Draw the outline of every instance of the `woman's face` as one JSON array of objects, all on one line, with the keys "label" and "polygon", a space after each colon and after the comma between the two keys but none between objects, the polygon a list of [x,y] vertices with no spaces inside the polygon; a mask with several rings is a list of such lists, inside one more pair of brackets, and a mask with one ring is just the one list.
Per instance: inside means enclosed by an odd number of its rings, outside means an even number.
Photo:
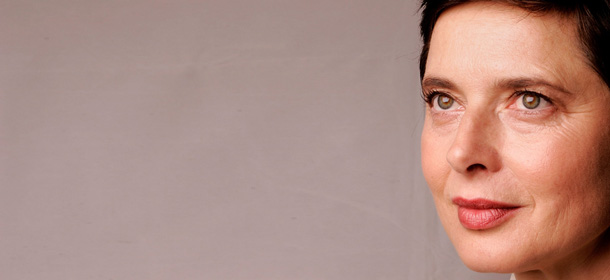
[{"label": "woman's face", "polygon": [[478,271],[517,272],[539,269],[552,269],[590,254],[602,234],[610,224],[610,91],[583,57],[573,20],[553,14],[539,15],[506,5],[476,2],[455,7],[441,14],[433,32],[422,88],[429,101],[422,138],[422,162],[425,176],[434,197],[440,218],[463,261],[471,268]]}]

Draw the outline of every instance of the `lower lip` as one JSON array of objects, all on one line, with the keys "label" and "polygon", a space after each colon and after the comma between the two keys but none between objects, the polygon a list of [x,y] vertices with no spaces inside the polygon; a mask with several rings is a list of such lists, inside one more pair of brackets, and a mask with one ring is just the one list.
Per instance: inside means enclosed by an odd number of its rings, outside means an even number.
[{"label": "lower lip", "polygon": [[458,217],[461,223],[465,228],[473,230],[481,230],[490,229],[498,226],[510,219],[516,212],[520,208],[490,208],[486,209],[463,207],[465,206],[458,206]]}]

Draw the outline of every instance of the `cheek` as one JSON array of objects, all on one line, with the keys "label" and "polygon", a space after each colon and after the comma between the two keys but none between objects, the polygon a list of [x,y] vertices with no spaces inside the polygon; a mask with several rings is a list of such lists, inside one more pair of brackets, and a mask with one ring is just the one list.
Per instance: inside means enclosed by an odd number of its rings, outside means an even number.
[{"label": "cheek", "polygon": [[450,167],[446,159],[448,148],[446,144],[446,137],[441,136],[428,128],[424,127],[421,140],[421,157],[423,174],[434,196],[442,195],[443,190],[449,173],[450,173]]},{"label": "cheek", "polygon": [[[539,186],[534,190],[539,190],[543,186],[549,186],[547,180],[552,180],[557,177],[557,173],[563,169],[555,157],[563,151],[554,149],[552,143],[554,139],[548,140],[543,137],[539,137],[535,139],[524,139],[521,137],[512,137],[508,136],[502,154],[504,155],[503,160],[505,167],[509,169],[514,177],[523,184],[528,184],[532,183]],[[560,150],[564,147],[558,147]]]},{"label": "cheek", "polygon": [[528,186],[528,191],[534,196],[551,196],[558,195],[565,197],[578,194],[589,193],[593,191],[593,186],[598,186],[602,175],[607,176],[608,171],[600,170],[605,157],[599,149],[592,143],[587,143],[583,138],[563,137],[559,133],[552,132],[537,134],[535,139],[527,137],[512,137],[508,136],[503,154],[505,163],[515,177],[520,181],[523,186]]},{"label": "cheek", "polygon": [[[600,139],[595,137],[587,138],[585,133],[580,133],[581,137],[567,137],[568,133],[559,133],[555,130],[548,133],[538,133],[536,139],[523,139],[523,137],[510,137],[504,152],[506,162],[513,175],[517,179],[522,190],[527,193],[534,205],[534,215],[530,221],[537,228],[543,230],[557,230],[548,234],[564,240],[578,236],[588,236],[602,228],[607,227],[610,208],[610,190],[608,176],[610,172],[605,167],[607,159],[607,149],[600,149]],[[571,231],[564,230],[571,227]]]}]

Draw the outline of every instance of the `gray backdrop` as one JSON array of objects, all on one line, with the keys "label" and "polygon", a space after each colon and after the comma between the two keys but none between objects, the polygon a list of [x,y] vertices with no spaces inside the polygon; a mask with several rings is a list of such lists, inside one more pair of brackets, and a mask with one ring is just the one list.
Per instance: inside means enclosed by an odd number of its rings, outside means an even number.
[{"label": "gray backdrop", "polygon": [[331,0],[297,1],[273,0],[132,1],[0,0],[0,279],[445,279],[507,279],[506,275],[476,274],[462,266],[439,223],[419,165],[419,138],[423,117],[418,84],[417,59],[419,48],[416,0]]}]

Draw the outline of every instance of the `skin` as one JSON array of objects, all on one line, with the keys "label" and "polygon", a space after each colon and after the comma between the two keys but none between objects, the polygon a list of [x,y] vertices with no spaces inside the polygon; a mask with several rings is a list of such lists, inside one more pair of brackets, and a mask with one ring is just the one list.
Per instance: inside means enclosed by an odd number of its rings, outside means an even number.
[{"label": "skin", "polygon": [[[464,263],[473,270],[483,272],[516,273],[517,279],[610,279],[610,252],[608,232],[610,225],[610,91],[582,55],[574,20],[553,13],[534,14],[515,7],[494,3],[474,2],[454,7],[442,13],[434,29],[422,85],[423,93],[434,95],[427,106],[422,138],[422,163],[425,177],[432,192],[440,219]],[[456,197],[471,199],[480,198],[520,206],[504,223],[489,229],[474,230],[464,227],[458,219],[457,206],[451,201]],[[540,103],[534,108],[524,107],[523,96],[541,96]],[[455,102],[448,109],[438,106],[439,95]]]}]

